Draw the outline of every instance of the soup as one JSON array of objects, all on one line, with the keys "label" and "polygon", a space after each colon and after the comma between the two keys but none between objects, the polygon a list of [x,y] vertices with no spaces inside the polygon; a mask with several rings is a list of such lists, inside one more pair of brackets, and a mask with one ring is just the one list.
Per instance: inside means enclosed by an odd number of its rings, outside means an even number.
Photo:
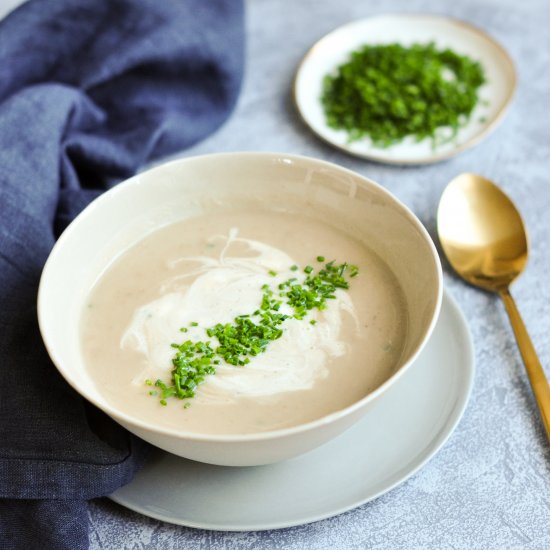
[{"label": "soup", "polygon": [[[101,393],[117,409],[145,421],[187,432],[207,434],[241,434],[263,432],[299,425],[349,406],[382,384],[398,368],[407,332],[407,311],[402,290],[390,269],[371,248],[338,229],[335,219],[328,223],[304,216],[282,212],[233,210],[185,220],[154,231],[120,255],[99,278],[90,294],[81,321],[81,348],[89,374]],[[174,355],[182,342],[209,342],[214,350],[220,344],[208,329],[259,312],[267,287],[277,299],[288,281],[301,284],[312,269],[314,274],[331,261],[357,265],[358,275],[349,279],[349,289],[337,288],[323,310],[313,308],[299,319],[281,297],[280,312],[289,316],[280,326],[283,333],[244,365],[233,365],[221,360],[196,388],[194,397],[161,399],[162,390],[153,382],[170,383]]]}]

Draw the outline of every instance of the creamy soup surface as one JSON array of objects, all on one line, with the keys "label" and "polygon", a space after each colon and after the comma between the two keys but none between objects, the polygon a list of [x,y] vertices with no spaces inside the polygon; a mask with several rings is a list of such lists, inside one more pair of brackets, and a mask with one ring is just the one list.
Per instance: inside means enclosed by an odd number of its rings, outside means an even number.
[{"label": "creamy soup surface", "polygon": [[[215,434],[239,434],[269,431],[309,422],[354,403],[381,384],[394,372],[403,350],[407,329],[407,312],[403,294],[396,279],[385,263],[369,248],[330,224],[294,214],[270,212],[231,211],[182,221],[153,232],[119,256],[99,279],[89,295],[81,326],[81,346],[90,377],[108,401],[119,410],[146,421],[187,432]],[[206,335],[205,329],[259,309],[265,283],[277,292],[277,285],[291,277],[306,278],[302,268],[311,264],[317,271],[324,265],[315,259],[320,255],[337,263],[347,262],[359,267],[359,275],[349,280],[350,290],[338,289],[325,311],[311,310],[304,320],[288,319],[282,324],[284,334],[242,368],[221,362],[190,399],[169,398],[164,407],[144,381],[160,379],[169,384],[174,350],[170,345],[188,340],[218,342]],[[290,269],[294,265],[301,266],[297,272]]]}]

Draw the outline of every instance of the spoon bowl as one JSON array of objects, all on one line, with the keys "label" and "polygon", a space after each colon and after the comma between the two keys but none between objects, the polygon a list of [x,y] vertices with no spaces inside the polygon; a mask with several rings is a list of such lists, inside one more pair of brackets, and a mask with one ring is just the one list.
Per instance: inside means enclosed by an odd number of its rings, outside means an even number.
[{"label": "spoon bowl", "polygon": [[545,427],[548,439],[550,440],[550,387],[533,345],[508,287],[524,270],[528,257],[528,238],[523,220],[511,200],[490,180],[472,173],[464,173],[452,180],[442,194],[437,215],[437,225],[440,242],[449,262],[455,271],[470,284],[499,294],[505,305]]},{"label": "spoon bowl", "polygon": [[469,173],[464,173],[452,180],[445,190],[441,198],[438,213],[438,232],[443,249],[452,267],[465,279],[470,283],[490,291],[497,291],[508,286],[519,276],[526,266],[528,255],[528,244],[526,231],[522,218],[512,202],[494,183],[484,177]]}]

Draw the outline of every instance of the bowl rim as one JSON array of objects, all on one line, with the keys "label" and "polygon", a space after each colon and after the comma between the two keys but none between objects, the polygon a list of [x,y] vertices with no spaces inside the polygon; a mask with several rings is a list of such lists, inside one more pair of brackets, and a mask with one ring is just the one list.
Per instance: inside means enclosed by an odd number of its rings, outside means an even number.
[{"label": "bowl rim", "polygon": [[[37,298],[37,314],[40,333],[49,356],[58,371],[65,380],[78,394],[123,425],[153,433],[189,441],[220,443],[239,443],[271,440],[299,434],[325,426],[351,415],[375,400],[381,395],[402,376],[416,359],[431,336],[440,313],[443,289],[443,280],[441,263],[434,242],[426,229],[413,212],[391,192],[366,176],[334,163],[308,156],[275,152],[249,151],[214,153],[185,157],[157,164],[125,180],[103,193],[83,209],[66,228],[50,252],[41,274]],[[348,406],[311,421],[293,426],[269,431],[240,434],[203,434],[155,425],[147,421],[118,410],[106,400],[100,403],[73,379],[70,368],[66,368],[58,357],[52,344],[48,341],[46,327],[45,299],[51,272],[56,263],[59,252],[77,229],[81,221],[92,215],[102,204],[129,187],[142,184],[141,177],[170,166],[182,165],[196,162],[217,161],[236,156],[249,159],[286,160],[293,164],[297,162],[316,164],[320,168],[334,170],[354,178],[358,185],[374,188],[398,208],[419,232],[426,242],[431,253],[436,272],[436,299],[429,323],[421,339],[405,362],[387,379],[379,386],[357,401]]]}]

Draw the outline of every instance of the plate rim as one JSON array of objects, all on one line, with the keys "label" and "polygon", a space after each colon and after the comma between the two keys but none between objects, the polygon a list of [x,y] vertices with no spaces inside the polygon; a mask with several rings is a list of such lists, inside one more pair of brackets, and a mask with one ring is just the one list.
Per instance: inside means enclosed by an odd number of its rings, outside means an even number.
[{"label": "plate rim", "polygon": [[[327,144],[354,157],[372,161],[383,164],[402,166],[419,166],[437,163],[451,158],[475,146],[492,133],[500,123],[509,109],[518,87],[518,74],[516,66],[508,51],[494,38],[487,32],[470,22],[454,16],[425,12],[386,12],[363,18],[352,20],[337,27],[325,34],[312,45],[308,49],[301,59],[295,71],[291,88],[292,102],[303,124],[317,137]],[[435,20],[451,22],[474,32],[492,44],[498,50],[509,65],[512,81],[508,94],[501,108],[483,130],[457,147],[452,150],[414,160],[398,158],[388,158],[382,154],[370,153],[364,153],[350,149],[344,145],[337,143],[319,132],[310,125],[303,113],[298,98],[297,84],[300,73],[305,64],[309,61],[320,44],[331,39],[333,35],[349,27],[388,17],[413,18],[430,18]]]},{"label": "plate rim", "polygon": [[126,501],[115,493],[108,496],[109,499],[124,507],[147,517],[172,524],[186,527],[211,531],[240,532],[256,532],[282,529],[310,524],[337,516],[364,505],[391,491],[409,479],[427,464],[441,449],[452,435],[463,416],[471,396],[475,375],[475,356],[471,332],[467,321],[459,305],[446,288],[444,288],[442,306],[451,310],[463,330],[464,342],[464,358],[461,362],[461,373],[464,381],[457,391],[457,402],[446,419],[443,430],[439,430],[417,456],[421,457],[416,464],[393,482],[381,488],[368,496],[331,510],[314,515],[285,521],[277,521],[272,523],[254,524],[242,524],[230,526],[222,524],[199,522],[192,520],[187,521],[150,510],[144,513],[144,508]]}]

